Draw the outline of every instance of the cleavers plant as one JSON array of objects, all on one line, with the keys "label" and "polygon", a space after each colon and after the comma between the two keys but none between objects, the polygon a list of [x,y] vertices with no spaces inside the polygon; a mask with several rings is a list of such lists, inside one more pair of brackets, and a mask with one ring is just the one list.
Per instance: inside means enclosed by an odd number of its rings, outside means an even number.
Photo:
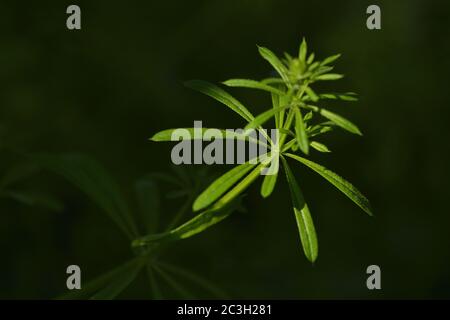
[{"label": "cleavers plant", "polygon": [[[321,152],[330,152],[327,146],[314,140],[319,136],[338,127],[354,134],[362,135],[358,127],[343,117],[319,106],[321,100],[332,99],[346,101],[357,101],[356,93],[320,93],[313,90],[313,85],[320,81],[329,81],[341,79],[343,75],[332,72],[333,68],[331,64],[341,56],[333,55],[321,61],[316,60],[314,53],[308,55],[307,44],[303,38],[297,56],[293,57],[286,53],[284,59],[280,59],[269,49],[262,47],[258,48],[260,54],[275,70],[278,76],[259,81],[244,79],[231,79],[222,83],[229,87],[242,87],[260,90],[270,93],[272,102],[271,108],[255,117],[244,105],[221,88],[208,82],[196,80],[187,82],[187,86],[207,95],[223,104],[241,116],[246,122],[246,129],[262,129],[262,125],[273,117],[280,136],[278,144],[271,142],[267,155],[278,162],[280,158],[290,190],[294,213],[297,223],[303,250],[308,260],[314,262],[318,255],[318,243],[315,229],[311,215],[301,190],[286,159],[296,160],[316,172],[336,187],[368,214],[372,215],[368,199],[351,184],[335,173],[320,165],[307,159],[311,148]],[[260,176],[260,172],[269,163],[263,160],[255,164],[248,162],[237,166],[220,177],[198,196],[193,204],[193,212],[200,212],[197,216],[179,227],[165,233],[149,235],[133,241],[133,247],[149,246],[162,242],[186,238],[198,233],[228,216],[234,209],[235,200]],[[271,195],[277,181],[278,174],[262,176],[261,196],[265,198]],[[156,133],[150,140],[156,141],[170,141],[175,128]],[[248,136],[244,135],[236,138],[248,140]]]}]

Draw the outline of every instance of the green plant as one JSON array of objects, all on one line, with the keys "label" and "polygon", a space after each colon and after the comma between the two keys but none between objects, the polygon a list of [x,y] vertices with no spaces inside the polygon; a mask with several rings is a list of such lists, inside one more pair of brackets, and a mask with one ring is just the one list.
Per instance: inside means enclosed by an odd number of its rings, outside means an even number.
[{"label": "green plant", "polygon": [[[326,168],[305,158],[312,148],[320,152],[330,152],[327,146],[317,141],[317,137],[338,127],[354,134],[362,135],[358,127],[347,119],[318,105],[320,101],[330,99],[346,101],[357,101],[356,94],[351,92],[345,93],[318,93],[311,86],[320,81],[329,81],[341,79],[343,75],[332,72],[333,68],[331,64],[341,55],[334,55],[321,61],[316,61],[314,53],[307,54],[307,42],[303,39],[296,57],[285,54],[283,61],[267,48],[259,47],[259,53],[277,71],[278,77],[258,81],[246,79],[232,79],[222,83],[229,87],[242,87],[260,90],[270,93],[273,107],[255,117],[242,103],[221,88],[208,82],[196,80],[187,82],[187,86],[207,95],[223,104],[241,116],[246,122],[246,129],[254,128],[260,130],[269,119],[274,118],[276,128],[280,133],[279,143],[270,140],[269,159],[281,160],[291,192],[291,198],[304,252],[309,261],[314,262],[318,254],[318,242],[311,214],[298,184],[287,161],[288,158],[298,161],[316,172],[336,187],[368,214],[372,215],[368,199],[350,183]],[[193,210],[197,212],[203,210],[199,215],[181,226],[165,233],[146,236],[133,242],[134,247],[146,246],[165,241],[189,237],[222,220],[230,214],[232,210],[221,210],[228,207],[260,176],[260,172],[268,163],[261,161],[257,164],[245,163],[234,168],[216,180],[197,197],[193,205]],[[276,184],[278,174],[264,176],[260,194],[265,198],[270,196]],[[170,141],[174,129],[168,129],[157,133],[150,139],[154,141]],[[236,138],[248,140],[248,136],[244,135]]]},{"label": "green plant", "polygon": [[[175,166],[174,174],[158,173],[151,173],[136,180],[133,188],[137,202],[134,208],[129,206],[117,183],[105,168],[93,159],[85,155],[75,154],[45,155],[32,155],[34,163],[50,171],[63,177],[87,195],[115,224],[130,242],[145,234],[154,233],[160,230],[169,230],[181,220],[188,212],[193,200],[205,183],[209,181],[208,176],[204,170],[190,172]],[[210,296],[225,298],[229,296],[215,285],[202,277],[180,266],[167,262],[162,255],[167,247],[162,244],[151,246],[134,248],[129,260],[92,280],[84,283],[81,290],[71,291],[59,297],[59,299],[114,299],[136,280],[140,273],[145,272],[148,278],[151,290],[150,296],[154,299],[160,299],[174,296],[189,299],[195,298],[196,294],[192,292],[192,288],[197,288],[197,292],[206,293]],[[165,199],[183,198],[182,204],[177,212],[173,215],[162,215],[163,205]],[[171,191],[162,193],[161,188],[162,182],[169,186]],[[171,217],[170,221],[160,221],[163,216]],[[186,282],[190,287],[184,286]]]},{"label": "green plant", "polygon": [[[27,162],[21,162],[14,158],[15,163],[12,165],[8,165],[0,179],[0,201],[13,201],[22,205],[33,207],[38,207],[55,212],[59,212],[63,210],[63,204],[56,198],[50,194],[41,191],[37,191],[32,188],[24,186],[25,182],[32,176],[38,172],[38,168],[34,164]],[[4,151],[2,155],[6,155]]]}]

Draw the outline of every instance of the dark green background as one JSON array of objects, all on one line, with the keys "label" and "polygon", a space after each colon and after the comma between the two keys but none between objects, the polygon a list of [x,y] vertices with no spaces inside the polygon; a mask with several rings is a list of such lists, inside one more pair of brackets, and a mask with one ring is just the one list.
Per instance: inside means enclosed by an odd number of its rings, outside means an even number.
[{"label": "dark green background", "polygon": [[[39,1],[1,1],[0,8],[0,161],[3,171],[16,159],[9,152],[82,152],[95,157],[112,172],[132,202],[132,180],[148,172],[170,170],[170,144],[151,143],[146,139],[161,129],[192,125],[194,120],[203,120],[204,126],[230,128],[243,127],[239,117],[210,99],[183,87],[182,82],[194,78],[217,82],[236,77],[264,78],[269,75],[270,66],[258,56],[256,44],[266,46],[281,54],[284,50],[295,54],[302,36],[306,37],[310,48],[321,58],[342,52],[336,70],[347,76],[336,84],[335,91],[351,90],[360,93],[360,102],[335,104],[331,108],[352,119],[364,132],[363,138],[340,131],[323,139],[334,152],[330,154],[314,154],[312,158],[347,178],[370,198],[375,214],[374,219],[369,217],[320,177],[298,164],[292,164],[315,220],[320,248],[318,261],[312,267],[303,256],[285,182],[282,178],[270,199],[262,200],[259,195],[260,181],[250,188],[244,203],[249,212],[234,214],[222,223],[193,238],[179,243],[165,254],[166,259],[205,276],[237,298],[450,298],[450,245],[448,121],[449,117],[449,3],[445,1],[351,1],[207,0],[201,1]],[[25,181],[24,186],[50,192],[63,201],[65,210],[55,213],[2,199],[0,205],[0,298],[52,298],[65,290],[65,268],[70,264],[80,264],[86,281],[130,258],[129,245],[120,232],[95,205],[71,185],[49,173],[40,173]],[[255,115],[266,109],[270,99],[266,94],[237,89],[232,91]],[[74,2],[82,8],[82,31],[66,30],[66,7]],[[365,27],[368,4],[379,4],[382,9],[382,30],[372,32]],[[366,287],[366,267],[372,264],[380,265],[382,272],[382,291],[369,291]],[[151,293],[143,276],[120,298],[146,298]],[[170,215],[177,204],[170,200],[164,214]],[[216,165],[211,172],[222,172],[225,168]]]}]

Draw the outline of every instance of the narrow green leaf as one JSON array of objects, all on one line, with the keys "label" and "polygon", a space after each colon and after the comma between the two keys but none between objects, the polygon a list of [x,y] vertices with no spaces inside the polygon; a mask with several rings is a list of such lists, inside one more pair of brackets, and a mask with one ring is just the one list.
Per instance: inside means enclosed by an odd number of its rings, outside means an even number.
[{"label": "narrow green leaf", "polygon": [[269,175],[265,175],[263,182],[261,186],[261,194],[263,198],[265,198],[269,197],[272,193],[276,184],[277,179],[278,175],[279,157],[280,156],[276,156],[273,161],[275,161],[274,164],[277,169],[276,173],[274,174]]},{"label": "narrow green leaf", "polygon": [[316,141],[311,141],[310,146],[314,148],[316,150],[320,152],[328,153],[331,152],[327,146],[323,144]]},{"label": "narrow green leaf", "polygon": [[[200,128],[180,128],[166,129],[158,132],[153,135],[150,139],[151,141],[158,142],[174,141],[172,137],[174,133],[179,133],[180,135],[184,132],[181,131],[187,130],[185,131],[189,134],[185,137],[183,134],[183,139],[201,140],[202,139],[204,134],[209,128],[204,128],[202,127],[200,131]],[[225,137],[225,130],[220,129],[216,129],[219,130]],[[202,133],[200,135],[196,134],[197,130],[199,130],[198,133]]]},{"label": "narrow green leaf", "polygon": [[311,120],[313,118],[313,114],[311,110],[310,112],[309,112],[305,115],[303,120],[306,122],[307,121]]},{"label": "narrow green leaf", "polygon": [[235,167],[220,177],[216,180],[205,190],[197,197],[193,204],[193,211],[198,211],[207,207],[213,203],[218,199],[252,169],[257,165],[255,164],[245,163]]},{"label": "narrow green leaf", "polygon": [[63,177],[76,186],[95,202],[99,207],[103,209],[114,222],[131,238],[135,238],[138,234],[137,229],[126,202],[116,182],[103,167],[93,159],[85,155],[71,154],[63,154],[59,155],[36,155],[31,157],[41,166]]},{"label": "narrow green leaf", "polygon": [[284,85],[285,83],[283,79],[279,78],[275,78],[271,77],[272,78],[266,78],[261,80],[260,82],[267,85],[274,85],[272,84]]},{"label": "narrow green leaf", "polygon": [[244,105],[228,93],[219,87],[215,85],[205,81],[197,80],[192,80],[185,83],[186,86],[190,88],[205,94],[218,101],[225,105],[237,113],[246,120],[249,121],[253,120],[253,116]]},{"label": "narrow green leaf", "polygon": [[267,84],[253,80],[247,79],[229,79],[231,80],[224,81],[223,84],[230,87],[239,87],[257,89],[265,91],[279,95],[283,95],[286,94],[282,91]]},{"label": "narrow green leaf", "polygon": [[305,89],[305,91],[307,95],[312,101],[316,102],[320,99],[319,98],[315,92],[314,93],[313,89],[308,86]]},{"label": "narrow green leaf", "polygon": [[321,65],[324,66],[332,63],[336,60],[341,56],[341,54],[338,54],[328,57],[321,62]]},{"label": "narrow green leaf", "polygon": [[305,154],[309,154],[309,143],[305,125],[299,108],[294,108],[295,116],[295,129],[296,137],[298,144],[300,148]]},{"label": "narrow green leaf", "polygon": [[326,109],[320,108],[316,106],[312,106],[308,105],[309,108],[317,112],[324,117],[330,120],[337,125],[342,128],[354,134],[363,135],[357,126],[347,119],[330,111]]},{"label": "narrow green leaf", "polygon": [[[352,92],[347,92],[349,93],[327,93],[319,94],[318,96],[320,100],[333,100],[352,101],[358,101],[357,94]],[[308,96],[304,96],[302,100],[306,101],[311,100]]]},{"label": "narrow green leaf", "polygon": [[322,166],[318,164],[301,157],[292,154],[286,153],[285,155],[290,157],[302,163],[310,168],[315,171],[341,191],[369,215],[372,215],[370,204],[367,198],[355,187],[349,182],[344,179],[335,173]]},{"label": "narrow green leaf", "polygon": [[180,239],[184,239],[195,235],[228,217],[231,213],[239,207],[239,197],[246,188],[259,176],[264,165],[261,163],[234,187],[223,196],[209,209],[199,214],[182,225],[168,232],[150,235],[134,240],[132,244],[133,247],[138,247],[154,243],[179,240]]},{"label": "narrow green leaf", "polygon": [[286,160],[282,156],[283,165],[285,170],[288,183],[290,189],[293,206],[301,241],[305,255],[310,262],[314,262],[317,258],[318,254],[318,244],[317,237],[312,218],[308,207],[305,201],[299,185],[298,185]]},{"label": "narrow green leaf", "polygon": [[271,118],[276,115],[281,111],[286,109],[290,105],[287,105],[276,108],[273,108],[266,111],[260,114],[252,121],[247,124],[244,129],[247,130],[257,128],[264,124],[266,122]]},{"label": "narrow green leaf", "polygon": [[295,137],[295,134],[290,130],[284,129],[286,128],[277,129],[279,130],[279,133],[285,134],[290,136]]},{"label": "narrow green leaf", "polygon": [[235,199],[246,189],[250,186],[253,181],[257,179],[261,173],[261,171],[265,165],[264,163],[261,163],[255,168],[244,178],[235,186],[222,197],[214,204],[213,208],[220,208],[229,203]]},{"label": "narrow green leaf", "polygon": [[199,214],[187,222],[169,232],[170,237],[166,240],[175,240],[188,238],[200,233],[221,221],[230,215],[237,207],[236,202],[230,199],[230,202],[224,204],[220,208],[219,206],[215,206]]},{"label": "narrow green leaf", "polygon": [[270,50],[266,48],[262,47],[258,47],[259,52],[262,57],[271,64],[274,69],[275,69],[285,82],[285,83],[289,83],[289,79],[287,75],[287,70],[286,68],[275,54]]},{"label": "narrow green leaf", "polygon": [[335,124],[348,131],[355,134],[362,135],[362,134],[358,127],[350,121],[343,117],[325,109],[320,109],[320,114],[324,117],[330,120],[335,123]]},{"label": "narrow green leaf", "polygon": [[317,70],[315,70],[311,77],[314,79],[319,76],[323,74],[325,74],[333,70],[335,68],[333,67],[323,66],[319,66]]},{"label": "narrow green leaf", "polygon": [[307,48],[307,44],[305,38],[303,38],[299,49],[299,60],[303,63],[305,64],[306,62]]},{"label": "narrow green leaf", "polygon": [[138,261],[133,267],[128,269],[127,271],[116,275],[107,286],[100,290],[89,299],[93,300],[111,300],[117,297],[121,293],[133,282],[144,265],[142,261]]},{"label": "narrow green leaf", "polygon": [[293,151],[296,151],[298,147],[297,139],[295,138],[291,140],[283,145],[283,149],[282,147],[281,153],[283,153],[287,151],[292,148]]},{"label": "narrow green leaf", "polygon": [[352,92],[349,92],[345,93],[330,93],[320,94],[319,97],[321,99],[330,99],[348,101],[358,101],[357,94]]},{"label": "narrow green leaf", "polygon": [[316,77],[315,78],[316,81],[325,81],[338,80],[343,78],[345,76],[341,74],[337,74],[327,73],[328,74],[323,74]]},{"label": "narrow green leaf", "polygon": [[288,53],[284,52],[284,54],[285,58],[283,60],[283,58],[281,59],[282,63],[283,63],[288,66],[292,63],[293,59],[292,56]]},{"label": "narrow green leaf", "polygon": [[325,133],[329,132],[333,130],[332,124],[333,125],[335,125],[332,121],[331,123],[332,125],[330,125],[320,124],[312,126],[307,129],[308,136],[311,138]]},{"label": "narrow green leaf", "polygon": [[[202,128],[197,135],[196,133],[199,128],[174,128],[172,129],[166,129],[156,133],[150,139],[151,141],[160,142],[175,141],[171,138],[174,133],[178,133],[179,135],[183,135],[183,139],[187,140],[191,139],[192,140],[203,139],[205,133],[209,130],[216,130],[221,133],[223,139],[233,139],[243,141],[247,141],[258,144],[267,145],[261,141],[252,137],[244,132],[240,133],[232,130],[227,130],[212,128]],[[186,131],[186,135],[183,134],[182,130]]]},{"label": "narrow green leaf", "polygon": [[317,61],[315,62],[314,62],[308,67],[308,71],[311,72],[315,71],[320,65],[321,64]]}]

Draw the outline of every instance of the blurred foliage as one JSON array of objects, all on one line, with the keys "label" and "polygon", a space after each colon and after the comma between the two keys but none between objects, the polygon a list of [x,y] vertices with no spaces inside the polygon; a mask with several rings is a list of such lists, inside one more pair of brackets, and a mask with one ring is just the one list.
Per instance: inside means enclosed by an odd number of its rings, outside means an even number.
[{"label": "blurred foliage", "polygon": [[[373,2],[360,0],[330,1],[219,0],[114,3],[106,1],[78,1],[82,11],[82,30],[74,32],[65,28],[65,9],[70,3],[45,0],[24,4],[14,1],[2,1],[0,71],[0,165],[2,177],[23,159],[16,154],[77,152],[91,155],[111,171],[129,204],[136,204],[133,183],[148,172],[167,172],[170,161],[169,146],[153,145],[146,140],[154,133],[165,128],[186,125],[186,119],[203,119],[205,127],[239,127],[239,119],[180,85],[185,80],[196,78],[220,82],[232,75],[260,78],[271,76],[269,67],[255,57],[255,44],[295,52],[300,36],[305,35],[314,49],[324,54],[343,53],[338,68],[352,76],[343,79],[337,91],[354,90],[359,93],[361,109],[352,110],[352,118],[364,131],[364,139],[349,138],[343,134],[330,138],[334,153],[332,163],[320,154],[314,158],[320,163],[335,168],[344,176],[350,176],[370,199],[376,216],[371,219],[359,214],[358,209],[306,170],[299,168],[294,173],[301,183],[310,186],[304,193],[316,215],[315,222],[323,251],[313,267],[298,254],[298,237],[290,206],[280,201],[290,192],[283,182],[268,200],[260,202],[258,187],[250,188],[244,202],[248,212],[235,214],[215,227],[164,251],[164,262],[196,273],[213,282],[234,298],[450,298],[449,216],[446,203],[449,186],[447,141],[449,134],[447,122],[449,117],[447,79],[449,44],[448,1],[429,2],[416,0],[378,1],[382,11],[382,31],[368,31],[365,26],[365,9]],[[43,170],[14,183],[9,190],[38,192],[56,198],[64,206],[55,211],[5,198],[0,199],[0,240],[2,252],[0,298],[52,298],[64,292],[67,265],[76,264],[82,268],[84,284],[132,258],[127,238],[98,207],[67,182]],[[143,272],[118,298],[152,298],[150,288]],[[383,290],[375,292],[365,289],[366,269],[371,264],[381,265]],[[243,90],[235,93],[259,114],[271,100]],[[174,212],[182,206],[182,199],[164,200],[165,212]],[[166,297],[178,296],[166,281]],[[340,108],[339,102],[330,102],[330,107]],[[229,168],[214,167],[218,174]],[[350,115],[343,106],[343,116]]]}]

